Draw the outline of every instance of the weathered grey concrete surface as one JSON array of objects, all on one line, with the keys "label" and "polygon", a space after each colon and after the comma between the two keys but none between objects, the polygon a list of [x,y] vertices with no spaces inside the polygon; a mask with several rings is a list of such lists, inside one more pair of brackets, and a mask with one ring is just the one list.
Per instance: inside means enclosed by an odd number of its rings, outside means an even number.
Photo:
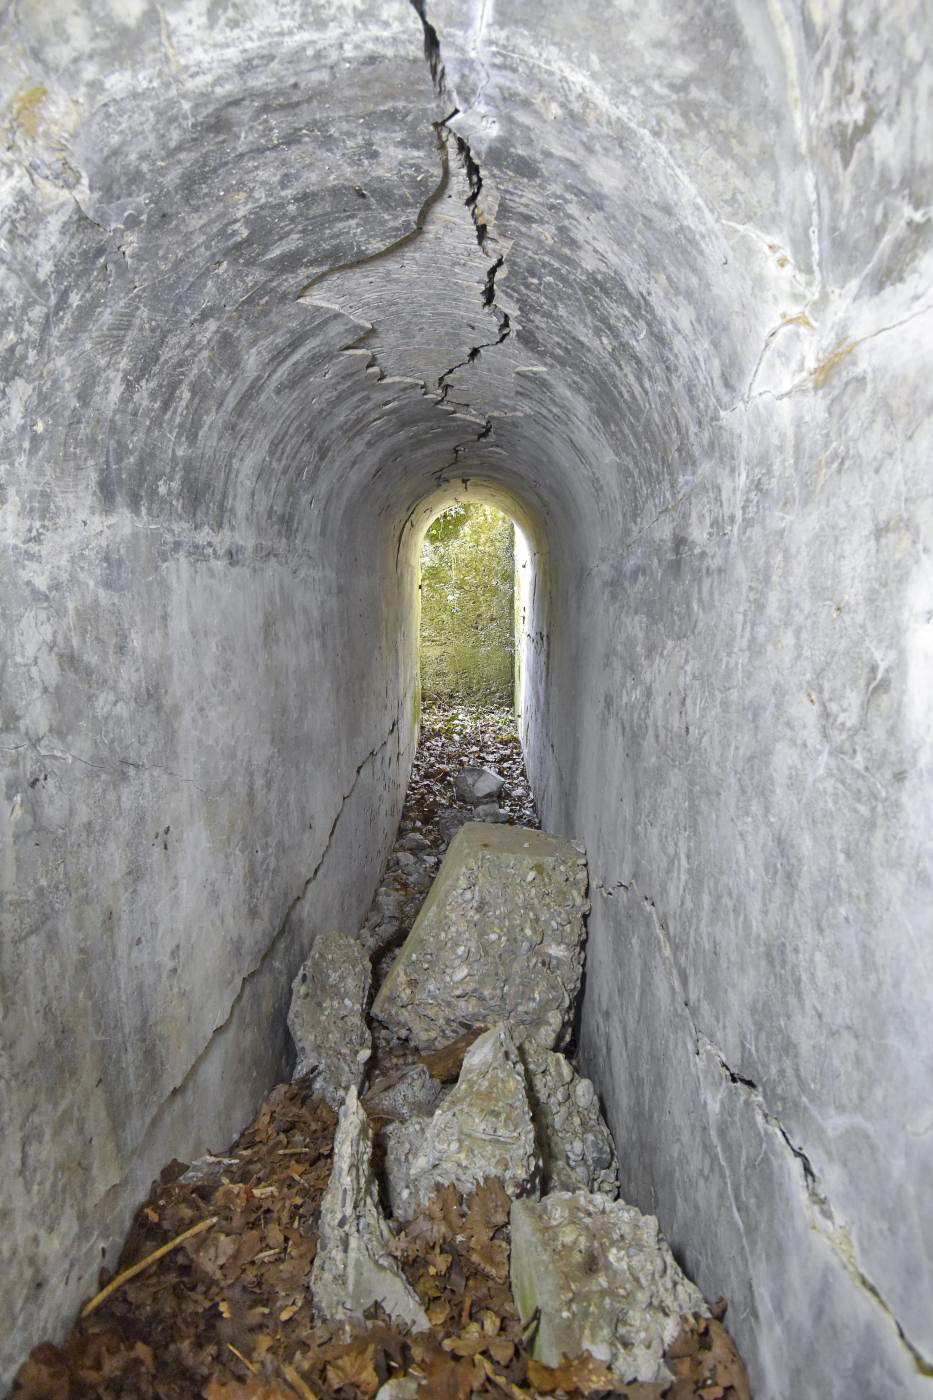
[{"label": "weathered grey concrete surface", "polygon": [[417,17],[407,1],[47,3],[6,10],[2,48],[2,529],[2,1117],[4,1378],[33,1340],[62,1327],[161,1161],[221,1149],[286,1062],[286,989],[320,928],[360,917],[384,855],[410,760],[417,549],[425,523],[458,492],[504,505],[527,533],[536,572],[526,623],[524,737],[545,825],[586,841],[594,890],[580,1044],[623,1154],[623,1194],[657,1216],[687,1269],[707,1291],[724,1291],[757,1397],[856,1393],[868,1400],[933,1394],[931,934],[933,641],[929,18],[924,0],[595,3],[430,0],[447,88],[434,94]]},{"label": "weathered grey concrete surface", "polygon": [[484,1032],[467,1051],[457,1084],[429,1119],[417,1115],[404,1122],[390,1122],[385,1129],[385,1178],[392,1215],[399,1220],[410,1220],[429,1203],[438,1187],[452,1182],[462,1194],[469,1194],[487,1178],[499,1179],[509,1197],[538,1193],[542,1170],[524,1067],[507,1025],[501,1024]]},{"label": "weathered grey concrete surface", "polygon": [[321,1317],[336,1321],[360,1319],[374,1303],[379,1303],[390,1317],[417,1330],[426,1330],[429,1324],[422,1305],[392,1254],[393,1234],[380,1208],[378,1187],[372,1166],[372,1135],[365,1112],[359,1103],[355,1086],[350,1086],[339,1116],[335,1139],[331,1176],[321,1202],[320,1236],[309,1283],[315,1310]]},{"label": "weathered grey concrete surface", "polygon": [[317,934],[310,956],[295,975],[287,1021],[296,1052],[293,1079],[309,1074],[315,1091],[339,1111],[349,1087],[360,1089],[372,1051],[372,1038],[365,1018],[370,996],[371,964],[360,938],[338,930],[322,930]]},{"label": "weathered grey concrete surface", "polygon": [[422,1049],[439,1049],[469,1029],[507,1023],[518,1044],[530,1041],[547,1050],[568,1040],[582,974],[587,872],[582,846],[529,828],[467,822],[457,832],[405,942],[373,1001],[372,1016]]},{"label": "weathered grey concrete surface", "polygon": [[[192,7],[52,6],[26,12],[4,36],[3,478],[2,627],[2,1074],[3,1380],[33,1341],[59,1330],[118,1248],[133,1208],[167,1158],[223,1148],[288,1064],[287,987],[322,924],[358,925],[395,826],[411,752],[412,651],[404,600],[382,584],[395,576],[396,540],[377,511],[353,506],[370,492],[342,456],[351,423],[362,453],[380,402],[396,397],[402,418],[422,396],[408,385],[378,388],[357,357],[338,354],[363,328],[295,299],[315,267],[407,228],[437,167],[430,127],[434,103],[407,5],[375,19],[369,41],[327,24],[327,8],[229,10],[225,21]],[[332,132],[352,128],[360,175],[340,180]],[[383,101],[394,111],[375,146],[360,123]],[[371,228],[361,225],[355,179],[368,180]],[[369,51],[376,61],[337,98],[341,81]]]},{"label": "weathered grey concrete surface", "polygon": [[607,1364],[618,1381],[655,1381],[671,1377],[663,1355],[679,1333],[682,1316],[709,1312],[700,1291],[684,1276],[659,1230],[657,1219],[620,1200],[614,1202],[595,1192],[558,1190],[538,1202],[515,1200],[510,1215],[511,1237],[510,1275],[512,1292],[523,1322],[539,1317],[532,1344],[533,1354],[548,1365],[559,1366],[562,1356],[575,1357],[586,1351]]}]

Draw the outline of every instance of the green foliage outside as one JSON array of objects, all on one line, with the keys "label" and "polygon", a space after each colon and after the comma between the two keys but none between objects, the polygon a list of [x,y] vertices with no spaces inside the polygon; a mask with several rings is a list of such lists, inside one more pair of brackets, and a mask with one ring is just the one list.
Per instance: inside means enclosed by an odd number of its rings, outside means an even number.
[{"label": "green foliage outside", "polygon": [[508,517],[494,508],[483,504],[456,504],[439,516],[426,533],[421,560],[421,655],[422,692],[425,703],[460,701],[486,705],[512,705],[514,676],[514,526]]}]

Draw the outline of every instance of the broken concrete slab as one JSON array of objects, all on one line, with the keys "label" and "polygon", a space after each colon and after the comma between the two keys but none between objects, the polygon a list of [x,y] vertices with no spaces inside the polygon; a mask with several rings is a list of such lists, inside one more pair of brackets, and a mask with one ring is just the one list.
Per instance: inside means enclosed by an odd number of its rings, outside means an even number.
[{"label": "broken concrete slab", "polygon": [[458,1083],[427,1123],[422,1118],[389,1125],[385,1131],[385,1165],[387,1189],[392,1212],[398,1219],[409,1219],[426,1204],[439,1186],[452,1182],[462,1194],[471,1190],[486,1177],[499,1177],[509,1197],[537,1193],[541,1169],[523,1066],[507,1026],[499,1024],[480,1036],[465,1055]]},{"label": "broken concrete slab", "polygon": [[483,767],[467,767],[455,779],[454,787],[457,798],[471,806],[477,806],[484,803],[495,802],[504,784],[504,778],[493,770]]},{"label": "broken concrete slab", "polygon": [[602,1116],[597,1096],[591,1081],[577,1074],[566,1057],[558,1052],[542,1051],[531,1044],[522,1047],[522,1058],[527,1074],[529,1096],[543,1163],[542,1192],[595,1190],[613,1200],[618,1194],[618,1165],[612,1138]]},{"label": "broken concrete slab", "polygon": [[330,1180],[322,1198],[318,1247],[309,1283],[316,1312],[330,1321],[358,1318],[377,1301],[392,1318],[417,1330],[426,1330],[429,1324],[419,1299],[402,1274],[391,1252],[394,1237],[379,1205],[378,1188],[372,1169],[372,1136],[365,1113],[358,1100],[356,1088],[351,1085],[339,1115]]},{"label": "broken concrete slab", "polygon": [[582,845],[526,828],[470,822],[458,832],[403,947],[373,1004],[372,1014],[396,1032],[426,1049],[440,1047],[471,1026],[508,1022],[517,1043],[529,1039],[547,1049],[566,1042],[582,972],[587,873]]},{"label": "broken concrete slab", "polygon": [[443,1091],[441,1083],[431,1075],[426,1066],[420,1063],[382,1076],[371,1085],[364,1097],[363,1102],[368,1114],[374,1117],[396,1118],[401,1121],[407,1120],[414,1115],[427,1116],[433,1112]]},{"label": "broken concrete slab", "polygon": [[602,1195],[580,1191],[554,1193],[537,1202],[517,1199],[511,1209],[511,1287],[523,1322],[539,1313],[532,1354],[546,1364],[557,1365],[562,1355],[574,1357],[586,1351],[607,1364],[620,1382],[661,1380],[671,1378],[663,1359],[666,1348],[675,1340],[683,1314],[708,1311],[701,1293],[684,1275],[677,1265],[655,1219],[620,1201],[611,1202]]},{"label": "broken concrete slab", "polygon": [[335,1108],[339,1108],[349,1088],[360,1086],[373,1046],[366,1020],[366,1010],[370,988],[371,970],[368,955],[357,937],[337,930],[328,930],[318,935],[311,952],[294,980],[287,1025],[298,1050],[293,1079],[310,1073],[315,1090]]}]

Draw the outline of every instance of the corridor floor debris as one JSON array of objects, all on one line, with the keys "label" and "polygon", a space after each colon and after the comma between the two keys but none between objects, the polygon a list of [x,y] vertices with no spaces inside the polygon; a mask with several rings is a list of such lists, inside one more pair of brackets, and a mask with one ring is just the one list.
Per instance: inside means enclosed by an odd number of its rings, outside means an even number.
[{"label": "corridor floor debris", "polygon": [[[362,1126],[353,1136],[358,1160],[350,1162],[344,1132],[344,1159],[329,1193],[338,1113],[314,1091],[315,1071],[273,1089],[254,1120],[224,1156],[167,1165],[136,1218],[107,1297],[90,1300],[65,1342],[34,1348],[14,1386],[15,1400],[196,1400],[467,1400],[471,1397],[617,1397],[628,1400],[749,1400],[744,1370],[721,1320],[726,1304],[686,1314],[664,1351],[670,1379],[623,1383],[589,1353],[547,1365],[533,1356],[542,1313],[521,1318],[510,1288],[509,1191],[538,1196],[542,1178],[531,1158],[521,1182],[465,1176],[463,1194],[451,1183],[417,1195],[413,1219],[383,1220],[372,1173],[383,1164],[378,1147],[369,1166],[371,1136],[416,1120],[426,1126],[450,1119],[469,1078],[493,1053],[521,1077],[523,1062],[504,1024],[483,1034],[475,1027],[448,1045],[425,1050],[395,1042],[374,1022],[375,1060],[361,1104],[370,1121],[367,1129],[352,1087],[341,1111],[341,1125],[352,1111]],[[537,824],[517,741],[507,721],[463,714],[427,717],[397,844],[361,939],[383,964],[407,936],[446,845],[440,823],[445,812],[459,813],[453,782],[466,765],[489,766],[506,780],[498,799],[506,820]],[[355,1321],[321,1316],[308,1285],[317,1256],[338,1253],[347,1224],[332,1201],[349,1201],[355,1172],[366,1199],[368,1239],[379,1237],[381,1269],[395,1274],[421,1330],[407,1330],[374,1303]],[[544,1135],[537,1097],[558,1082],[576,1106],[569,1122],[587,1126],[594,1141],[561,1168],[577,1173],[577,1182],[600,1216],[629,1209],[614,1205],[616,1160],[590,1085],[563,1056],[538,1048],[522,1118],[527,1144],[546,1158],[559,1151],[566,1107],[558,1098]],[[682,1296],[699,1304],[699,1294],[683,1280]]]}]

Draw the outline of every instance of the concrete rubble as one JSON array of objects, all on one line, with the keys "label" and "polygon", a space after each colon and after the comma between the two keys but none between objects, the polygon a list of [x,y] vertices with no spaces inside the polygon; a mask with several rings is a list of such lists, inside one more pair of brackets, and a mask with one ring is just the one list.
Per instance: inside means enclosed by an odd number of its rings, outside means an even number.
[{"label": "concrete rubble", "polygon": [[293,1078],[311,1074],[314,1089],[338,1109],[350,1087],[360,1087],[373,1044],[366,1018],[371,978],[370,961],[358,938],[334,929],[318,934],[310,954],[294,980],[287,1024],[298,1051]]},{"label": "concrete rubble", "polygon": [[378,1188],[372,1165],[372,1136],[366,1115],[359,1103],[355,1086],[351,1086],[339,1115],[330,1180],[322,1199],[318,1247],[309,1283],[318,1314],[332,1320],[359,1318],[377,1301],[391,1317],[418,1330],[427,1330],[428,1322],[421,1304],[391,1254],[393,1235],[379,1205]]},{"label": "concrete rubble", "polygon": [[370,1087],[364,1097],[364,1105],[370,1116],[405,1120],[415,1115],[423,1116],[432,1114],[443,1091],[441,1086],[424,1065],[416,1064],[380,1077]]},{"label": "concrete rubble", "polygon": [[471,1191],[486,1177],[498,1177],[510,1197],[537,1193],[541,1167],[522,1063],[507,1027],[499,1024],[479,1037],[465,1056],[458,1083],[427,1123],[416,1118],[405,1123],[390,1123],[385,1132],[387,1190],[393,1213],[399,1219],[410,1219],[433,1196],[438,1186],[452,1182],[462,1194]]},{"label": "concrete rubble", "polygon": [[546,1050],[566,1043],[582,972],[587,877],[585,856],[581,845],[530,829],[470,822],[459,830],[399,955],[375,999],[371,1013],[402,1038],[410,1038],[422,1049],[440,1047],[470,1027],[507,1022],[517,1043],[530,1039]]},{"label": "concrete rubble", "polygon": [[574,1358],[585,1350],[606,1363],[619,1381],[653,1381],[671,1378],[662,1357],[677,1335],[682,1314],[708,1312],[700,1291],[684,1277],[659,1231],[657,1220],[620,1201],[614,1203],[601,1194],[577,1191],[553,1193],[539,1202],[516,1200],[511,1209],[511,1286],[523,1322],[538,1314],[532,1349],[535,1359],[557,1366],[563,1354]]},{"label": "concrete rubble", "polygon": [[[426,838],[411,830],[397,844],[352,955],[342,934],[319,940],[324,970],[307,965],[296,983],[306,1040],[310,986],[325,994],[318,1016],[329,1023],[342,1004],[331,960],[341,950],[352,969],[354,1017],[362,1016],[361,951],[407,920],[413,926],[402,948],[382,955],[383,983],[372,1006],[377,1063],[361,1101],[354,1078],[341,1109],[331,1179],[322,1204],[319,1249],[310,1281],[318,1314],[337,1320],[359,1315],[377,1299],[395,1318],[419,1329],[426,1315],[392,1257],[393,1226],[409,1221],[448,1183],[465,1197],[486,1178],[498,1178],[511,1200],[511,1284],[523,1321],[538,1313],[533,1355],[550,1365],[588,1350],[622,1381],[667,1379],[664,1357],[685,1313],[707,1311],[701,1294],[681,1273],[653,1218],[618,1200],[620,1165],[593,1086],[553,1044],[566,1040],[582,971],[586,868],[582,846],[531,829],[470,823],[458,832],[432,886],[438,859]],[[341,1058],[329,1039],[328,1083],[349,1075],[356,1033]],[[378,1395],[399,1400],[417,1392],[417,1381],[405,1376],[386,1383]],[[372,1131],[379,1131],[379,1160],[389,1219],[382,1212],[372,1156]],[[454,1043],[471,1031],[476,1037],[466,1050]],[[315,1020],[315,1053],[322,1059],[320,1028]]]},{"label": "concrete rubble", "polygon": [[360,940],[367,952],[375,957],[411,928],[424,897],[436,874],[439,860],[429,842],[417,833],[409,833],[398,845],[387,861],[385,870],[361,929]]},{"label": "concrete rubble", "polygon": [[530,1044],[523,1047],[522,1056],[528,1079],[529,1096],[543,1162],[542,1191],[575,1191],[581,1188],[602,1193],[613,1200],[618,1194],[618,1165],[611,1136],[601,1114],[597,1097],[591,1081],[578,1075],[564,1055],[556,1052],[540,1051]]}]

